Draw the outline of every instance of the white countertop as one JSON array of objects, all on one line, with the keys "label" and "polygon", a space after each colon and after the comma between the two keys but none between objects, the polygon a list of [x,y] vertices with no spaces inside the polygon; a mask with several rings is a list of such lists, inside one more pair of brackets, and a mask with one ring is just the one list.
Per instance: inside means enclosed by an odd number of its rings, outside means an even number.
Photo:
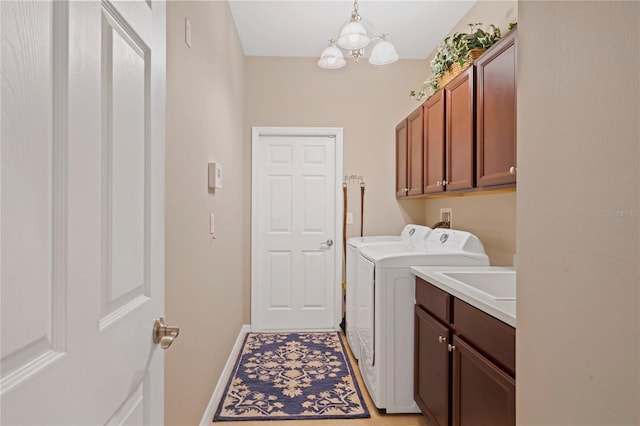
[{"label": "white countertop", "polygon": [[515,268],[511,267],[483,266],[465,266],[461,267],[451,266],[415,266],[410,268],[411,272],[417,276],[446,292],[494,317],[516,328],[516,300],[500,300],[491,297],[484,292],[476,289],[446,275],[446,273],[463,272],[473,272],[484,273],[488,272],[509,273],[515,273]]}]

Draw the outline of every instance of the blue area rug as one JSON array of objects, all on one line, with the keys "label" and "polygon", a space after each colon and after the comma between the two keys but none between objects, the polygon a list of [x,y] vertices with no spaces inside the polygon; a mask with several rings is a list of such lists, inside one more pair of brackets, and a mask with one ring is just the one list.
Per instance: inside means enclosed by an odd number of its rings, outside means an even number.
[{"label": "blue area rug", "polygon": [[358,385],[342,341],[338,332],[310,332],[306,333],[248,333],[237,361],[215,414],[213,421],[331,419],[366,418],[370,416]]}]

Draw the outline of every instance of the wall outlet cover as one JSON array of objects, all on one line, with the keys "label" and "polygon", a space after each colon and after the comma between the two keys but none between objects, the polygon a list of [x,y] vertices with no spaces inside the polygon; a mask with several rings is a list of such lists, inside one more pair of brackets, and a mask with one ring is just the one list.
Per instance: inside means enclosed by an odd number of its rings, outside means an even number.
[{"label": "wall outlet cover", "polygon": [[440,211],[440,221],[444,222],[448,221],[450,225],[450,228],[453,228],[452,223],[452,208],[441,208]]}]

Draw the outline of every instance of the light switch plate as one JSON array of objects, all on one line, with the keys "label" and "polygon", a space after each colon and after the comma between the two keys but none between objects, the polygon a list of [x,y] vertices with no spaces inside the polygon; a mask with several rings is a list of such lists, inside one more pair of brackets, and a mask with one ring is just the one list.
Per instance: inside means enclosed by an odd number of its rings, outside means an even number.
[{"label": "light switch plate", "polygon": [[218,163],[214,162],[210,162],[208,165],[208,187],[211,189],[222,188],[222,166]]},{"label": "light switch plate", "polygon": [[191,25],[189,19],[185,17],[185,42],[188,47],[191,48]]}]

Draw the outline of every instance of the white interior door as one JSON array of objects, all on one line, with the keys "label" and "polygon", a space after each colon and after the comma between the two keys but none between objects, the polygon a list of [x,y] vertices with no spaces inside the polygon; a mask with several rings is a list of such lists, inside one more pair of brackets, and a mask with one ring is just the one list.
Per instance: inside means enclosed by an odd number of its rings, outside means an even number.
[{"label": "white interior door", "polygon": [[342,129],[266,128],[253,128],[252,245],[252,330],[292,330],[337,329],[340,319],[341,245],[339,239],[341,235],[341,201],[340,194],[342,166]]},{"label": "white interior door", "polygon": [[161,424],[163,420],[163,353],[152,341],[153,320],[163,311],[163,276],[165,4],[147,1],[116,2],[102,1],[1,1],[2,65],[0,172],[1,378],[1,424]]}]

